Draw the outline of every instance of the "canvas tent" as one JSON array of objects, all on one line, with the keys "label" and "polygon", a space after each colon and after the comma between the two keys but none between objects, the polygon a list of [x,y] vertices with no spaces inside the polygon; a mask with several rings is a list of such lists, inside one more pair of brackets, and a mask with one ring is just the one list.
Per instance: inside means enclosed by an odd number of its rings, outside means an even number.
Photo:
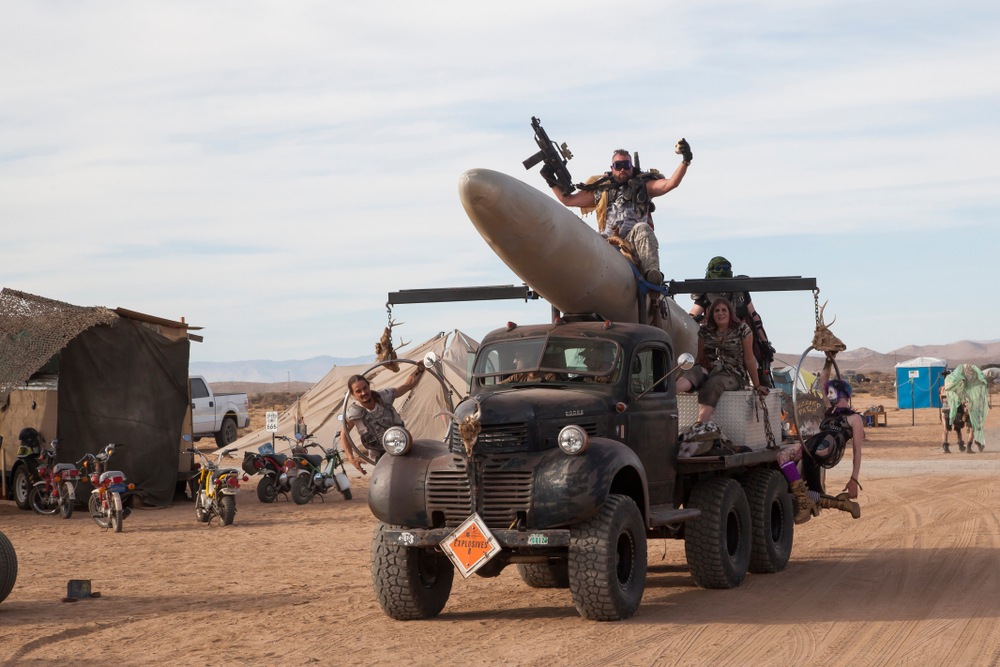
[{"label": "canvas tent", "polygon": [[897,405],[899,409],[925,408],[940,407],[939,391],[943,381],[942,373],[947,369],[947,362],[943,359],[928,357],[920,357],[899,363],[895,365],[896,375]]},{"label": "canvas tent", "polygon": [[[421,344],[398,351],[399,357],[420,362],[428,352],[434,352],[440,361],[437,368],[445,378],[448,391],[443,390],[441,384],[428,374],[414,389],[396,400],[394,406],[415,438],[442,439],[448,431],[448,418],[437,415],[443,410],[450,410],[466,396],[468,389],[466,377],[474,354],[478,346],[477,342],[456,329],[451,335],[442,333]],[[341,428],[340,417],[349,378],[370,368],[371,364],[334,367],[293,406],[279,415],[277,435],[293,436],[298,415],[303,415],[309,433],[315,436],[323,447],[330,447]],[[403,363],[397,374],[381,366],[367,376],[375,390],[401,385],[415,370],[415,365]],[[263,428],[243,436],[230,446],[238,449],[256,451],[260,446],[272,441],[272,434]],[[275,441],[275,449],[280,452],[287,451],[287,445],[281,441]]]},{"label": "canvas tent", "polygon": [[780,368],[772,369],[772,377],[774,382],[775,388],[781,389],[785,396],[792,396],[793,387],[797,393],[802,394],[808,393],[816,379],[816,375],[804,370],[800,370],[796,374],[796,367],[792,366],[786,366]]},{"label": "canvas tent", "polygon": [[[40,431],[46,443],[57,437],[60,443],[58,462],[72,462],[113,442],[127,445],[116,451],[112,467],[123,470],[147,505],[168,505],[172,501],[176,484],[182,428],[188,404],[187,371],[189,352],[188,325],[121,309],[81,307],[5,288],[0,294],[0,433],[3,437],[4,477],[8,475],[15,461],[20,429],[30,426]],[[90,487],[81,485],[84,494]]]}]

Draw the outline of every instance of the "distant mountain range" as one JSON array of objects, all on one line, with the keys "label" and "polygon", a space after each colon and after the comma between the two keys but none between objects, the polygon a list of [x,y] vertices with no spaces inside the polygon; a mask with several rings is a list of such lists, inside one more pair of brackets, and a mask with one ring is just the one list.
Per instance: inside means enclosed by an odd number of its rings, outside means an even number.
[{"label": "distant mountain range", "polygon": [[[850,370],[861,372],[892,372],[897,364],[921,357],[931,357],[943,359],[947,362],[949,369],[964,363],[970,363],[983,368],[990,365],[1000,365],[1000,341],[961,341],[945,345],[908,345],[888,353],[880,353],[867,348],[859,348],[838,353],[837,358],[838,365],[841,371]],[[805,370],[816,372],[822,365],[823,356],[815,352],[803,364]],[[775,360],[781,364],[792,365],[797,364],[801,355],[793,355],[778,353]]]},{"label": "distant mountain range", "polygon": [[190,362],[189,367],[189,374],[203,376],[210,382],[294,383],[299,382],[315,383],[320,380],[335,366],[367,364],[374,362],[374,355],[349,358],[332,357],[324,355],[304,360],[291,360],[281,361],[259,360],[224,362]]},{"label": "distant mountain range", "polygon": [[[270,384],[283,383],[315,383],[324,377],[334,366],[367,364],[374,362],[374,355],[349,358],[319,356],[304,360],[290,360],[282,361],[260,360],[225,362],[192,362],[189,366],[189,374],[205,376],[209,382],[245,382]],[[944,345],[909,345],[888,353],[880,353],[866,348],[844,351],[836,356],[841,371],[851,370],[864,373],[875,371],[892,372],[896,364],[920,357],[934,357],[946,360],[950,369],[961,363],[973,363],[981,368],[991,365],[1000,365],[1000,341],[963,341]],[[796,365],[801,354],[777,353],[775,365]],[[823,356],[814,352],[804,363],[805,370],[816,371],[822,366]]]}]

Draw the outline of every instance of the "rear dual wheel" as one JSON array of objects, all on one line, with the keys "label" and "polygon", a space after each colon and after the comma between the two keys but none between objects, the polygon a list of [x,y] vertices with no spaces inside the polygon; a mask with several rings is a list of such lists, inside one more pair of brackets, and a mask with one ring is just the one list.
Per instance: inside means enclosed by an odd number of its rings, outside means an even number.
[{"label": "rear dual wheel", "polygon": [[686,558],[696,583],[704,588],[725,589],[737,587],[746,576],[750,562],[752,535],[750,510],[746,494],[740,484],[735,480],[727,478],[713,478],[698,483],[692,490],[687,507],[701,509],[701,517],[685,523],[685,548]]}]

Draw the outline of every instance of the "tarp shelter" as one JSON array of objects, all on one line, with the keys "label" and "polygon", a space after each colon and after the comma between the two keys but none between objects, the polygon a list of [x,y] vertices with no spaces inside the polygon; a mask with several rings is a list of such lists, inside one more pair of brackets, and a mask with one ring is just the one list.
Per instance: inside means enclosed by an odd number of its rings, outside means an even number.
[{"label": "tarp shelter", "polygon": [[796,374],[796,367],[792,366],[787,366],[779,368],[772,369],[772,377],[775,387],[782,390],[785,396],[792,396],[793,387],[797,393],[802,394],[808,393],[816,379],[816,375],[804,370],[800,370]]},{"label": "tarp shelter", "polygon": [[942,375],[948,366],[946,360],[932,357],[920,357],[899,363],[895,365],[896,377],[897,403],[898,409],[927,408],[940,407],[939,391],[942,385],[943,379]]},{"label": "tarp shelter", "polygon": [[[421,344],[397,351],[400,357],[420,362],[428,352],[434,352],[440,361],[437,369],[445,379],[445,387],[428,373],[412,391],[396,399],[394,406],[415,438],[443,439],[448,432],[449,418],[439,415],[440,411],[451,410],[468,394],[467,375],[478,343],[456,329],[451,335],[442,333]],[[333,447],[336,435],[342,428],[341,416],[349,378],[370,368],[372,364],[335,367],[286,411],[279,415],[278,428],[274,435],[294,437],[297,418],[303,416],[308,431],[324,447]],[[382,366],[367,375],[374,390],[401,385],[416,369],[413,364],[402,363],[398,374]],[[242,437],[230,446],[242,450],[256,451],[261,445],[272,442],[272,433],[261,428]],[[275,451],[286,452],[288,447],[284,441],[274,441]],[[354,435],[355,445],[360,440]]]},{"label": "tarp shelter", "polygon": [[[113,442],[127,445],[117,450],[110,466],[124,471],[144,503],[161,506],[170,505],[176,486],[182,428],[188,405],[187,373],[189,356],[188,325],[122,309],[81,307],[4,288],[0,294],[0,433],[3,437],[4,476],[8,475],[16,457],[20,429],[30,426],[38,429],[46,443],[57,437],[59,442],[58,462],[72,462]],[[81,493],[89,492],[89,485],[80,485]]]}]

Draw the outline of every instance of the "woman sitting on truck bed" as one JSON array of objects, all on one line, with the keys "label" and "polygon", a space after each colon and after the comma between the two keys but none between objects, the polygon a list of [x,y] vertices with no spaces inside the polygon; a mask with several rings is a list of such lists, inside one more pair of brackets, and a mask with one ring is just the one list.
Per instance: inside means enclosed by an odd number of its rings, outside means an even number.
[{"label": "woman sitting on truck bed", "polygon": [[711,420],[724,391],[743,389],[748,375],[753,387],[765,396],[769,389],[759,381],[757,364],[753,352],[751,331],[748,325],[739,320],[731,303],[726,298],[717,298],[711,304],[706,322],[699,331],[697,363],[677,380],[677,392],[689,392],[698,389],[698,419],[691,427],[690,434],[719,432],[719,428]]}]

